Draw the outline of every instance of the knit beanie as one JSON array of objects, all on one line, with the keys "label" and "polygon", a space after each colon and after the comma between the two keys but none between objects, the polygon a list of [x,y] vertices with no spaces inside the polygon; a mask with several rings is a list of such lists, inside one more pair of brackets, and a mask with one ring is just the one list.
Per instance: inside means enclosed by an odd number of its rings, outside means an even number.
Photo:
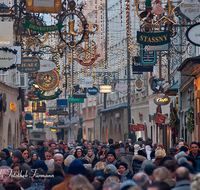
[{"label": "knit beanie", "polygon": [[151,175],[152,175],[154,170],[157,168],[155,164],[151,163],[149,163],[145,165],[144,170],[145,173],[150,176]]},{"label": "knit beanie", "polygon": [[38,157],[38,153],[37,152],[33,152],[32,151],[31,156],[34,154],[36,154]]},{"label": "knit beanie", "polygon": [[118,170],[120,165],[121,167],[121,165],[125,167],[127,171],[127,169],[128,167],[126,163],[124,162],[120,162],[117,167]]},{"label": "knit beanie", "polygon": [[37,145],[43,146],[43,142],[41,141],[39,141]]},{"label": "knit beanie", "polygon": [[47,172],[48,170],[48,168],[46,164],[43,160],[39,160],[37,161],[33,164],[32,169],[36,169],[40,168],[44,170],[44,172]]},{"label": "knit beanie", "polygon": [[8,156],[10,156],[8,149],[4,149],[1,151],[6,152],[4,153]]},{"label": "knit beanie", "polygon": [[22,157],[22,152],[20,150],[16,150],[11,154],[20,160]]},{"label": "knit beanie", "polygon": [[121,184],[120,189],[120,190],[124,190],[128,189],[133,186],[139,186],[135,183],[137,182],[133,182],[135,181],[128,179],[130,180],[126,180]]},{"label": "knit beanie", "polygon": [[67,174],[77,175],[80,174],[85,175],[87,171],[87,170],[82,163],[82,162],[77,159],[75,159],[75,160],[71,162],[68,169]]},{"label": "knit beanie", "polygon": [[114,149],[112,148],[108,151],[107,156],[110,154],[112,154],[115,158],[116,160],[116,155]]},{"label": "knit beanie", "polygon": [[106,166],[104,170],[104,174],[115,173],[117,173],[117,168],[112,164],[110,164]]}]

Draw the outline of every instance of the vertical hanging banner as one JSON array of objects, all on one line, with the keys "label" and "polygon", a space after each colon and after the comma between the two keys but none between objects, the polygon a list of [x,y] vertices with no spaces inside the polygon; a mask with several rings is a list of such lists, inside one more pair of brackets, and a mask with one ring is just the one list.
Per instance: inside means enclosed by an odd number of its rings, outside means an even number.
[{"label": "vertical hanging banner", "polygon": [[148,45],[143,45],[142,43],[140,47],[141,57],[141,63],[145,65],[146,64],[152,64],[152,65],[156,63],[156,51],[149,51],[148,49]]},{"label": "vertical hanging banner", "polygon": [[13,46],[13,22],[0,22],[0,46]]},{"label": "vertical hanging banner", "polygon": [[158,112],[157,111],[157,116],[155,122],[161,124],[165,124],[166,118],[166,116]]}]

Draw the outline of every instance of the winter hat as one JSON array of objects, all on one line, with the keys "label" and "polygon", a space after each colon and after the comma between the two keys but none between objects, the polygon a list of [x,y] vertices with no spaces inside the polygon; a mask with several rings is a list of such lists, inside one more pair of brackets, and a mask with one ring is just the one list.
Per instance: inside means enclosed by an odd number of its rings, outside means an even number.
[{"label": "winter hat", "polygon": [[127,171],[128,167],[127,164],[124,162],[120,162],[117,167],[118,170],[120,165],[121,167],[121,165],[125,167]]},{"label": "winter hat", "polygon": [[9,151],[14,150],[11,146],[8,146],[7,148]]},{"label": "winter hat", "polygon": [[37,145],[43,146],[43,142],[41,141],[39,141]]},{"label": "winter hat", "polygon": [[145,173],[150,176],[151,175],[152,175],[154,170],[157,168],[155,164],[151,163],[149,163],[145,165],[144,170]]},{"label": "winter hat", "polygon": [[106,145],[102,145],[101,148],[106,148]]},{"label": "winter hat", "polygon": [[4,149],[1,151],[6,152],[4,153],[8,156],[10,156],[8,149]]},{"label": "winter hat", "polygon": [[110,164],[106,166],[104,170],[104,174],[115,173],[117,173],[117,169],[114,165]]},{"label": "winter hat", "polygon": [[67,174],[77,175],[80,174],[85,175],[87,171],[87,170],[82,163],[82,162],[77,159],[75,159],[75,160],[71,162],[68,169]]},{"label": "winter hat", "polygon": [[110,154],[112,154],[115,158],[116,160],[116,154],[113,148],[112,148],[108,151],[107,156]]},{"label": "winter hat", "polygon": [[174,153],[178,152],[178,149],[174,147],[171,147],[169,150],[170,155],[171,154],[176,154]]},{"label": "winter hat", "polygon": [[181,151],[187,152],[188,150],[189,149],[185,146],[181,146],[180,148],[180,152]]},{"label": "winter hat", "polygon": [[45,174],[48,170],[48,168],[46,164],[43,160],[39,160],[37,161],[33,164],[32,169],[36,169],[40,168],[44,170]]},{"label": "winter hat", "polygon": [[175,160],[177,160],[182,157],[186,157],[188,155],[183,151],[180,152],[174,156]]},{"label": "winter hat", "polygon": [[31,156],[34,154],[36,154],[38,157],[38,153],[37,152],[33,152],[32,151]]},{"label": "winter hat", "polygon": [[58,143],[63,145],[64,144],[63,141],[61,141]]},{"label": "winter hat", "polygon": [[189,171],[189,173],[191,173],[195,174],[195,171],[193,167],[187,163],[187,159],[184,157],[182,157],[178,159],[178,162],[179,166],[183,166],[187,168]]},{"label": "winter hat", "polygon": [[68,152],[67,151],[64,155],[64,159],[65,159],[70,155],[72,155]]},{"label": "winter hat", "polygon": [[133,186],[139,186],[136,184],[137,183],[132,180],[126,180],[121,184],[120,189],[121,190],[126,190]]},{"label": "winter hat", "polygon": [[147,158],[147,157],[146,153],[142,150],[139,150],[138,153],[138,155],[140,155],[146,158]]},{"label": "winter hat", "polygon": [[22,157],[22,152],[20,150],[16,150],[11,154],[20,160]]}]

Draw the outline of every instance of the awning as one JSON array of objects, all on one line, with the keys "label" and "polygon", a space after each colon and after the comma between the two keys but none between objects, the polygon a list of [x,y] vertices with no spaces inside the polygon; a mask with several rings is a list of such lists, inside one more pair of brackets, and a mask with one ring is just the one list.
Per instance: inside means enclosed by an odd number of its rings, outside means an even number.
[{"label": "awning", "polygon": [[107,109],[102,109],[100,112],[100,113],[107,112],[112,110],[119,109],[127,108],[128,104],[127,103],[123,103],[121,104],[120,104],[106,108]]},{"label": "awning", "polygon": [[200,56],[195,56],[197,57],[193,57],[185,59],[183,63],[179,66],[178,71],[180,71],[182,76],[196,76],[199,72],[200,74]]},{"label": "awning", "polygon": [[165,95],[168,96],[176,96],[176,95],[178,91],[178,82],[175,83],[175,84],[170,87],[165,91]]}]

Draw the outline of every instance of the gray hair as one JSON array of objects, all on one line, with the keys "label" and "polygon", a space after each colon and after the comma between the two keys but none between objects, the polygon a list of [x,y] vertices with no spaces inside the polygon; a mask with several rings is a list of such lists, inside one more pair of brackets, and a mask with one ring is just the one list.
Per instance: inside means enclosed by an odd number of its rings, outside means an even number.
[{"label": "gray hair", "polygon": [[103,185],[103,189],[106,188],[107,188],[111,187],[112,189],[113,190],[120,190],[120,188],[117,182],[109,182]]},{"label": "gray hair", "polygon": [[182,157],[186,157],[188,155],[183,151],[180,152],[174,156],[174,157],[176,161],[180,158]]},{"label": "gray hair", "polygon": [[63,155],[61,153],[57,153],[54,155],[54,159],[55,158],[59,156],[63,159]]},{"label": "gray hair", "polygon": [[133,179],[137,184],[139,186],[143,189],[146,185],[147,182],[149,182],[149,177],[147,176],[148,175],[143,172],[140,172],[136,174],[133,176]]},{"label": "gray hair", "polygon": [[47,174],[53,174],[54,170],[54,162],[50,160],[45,160],[45,162],[48,168]]}]

